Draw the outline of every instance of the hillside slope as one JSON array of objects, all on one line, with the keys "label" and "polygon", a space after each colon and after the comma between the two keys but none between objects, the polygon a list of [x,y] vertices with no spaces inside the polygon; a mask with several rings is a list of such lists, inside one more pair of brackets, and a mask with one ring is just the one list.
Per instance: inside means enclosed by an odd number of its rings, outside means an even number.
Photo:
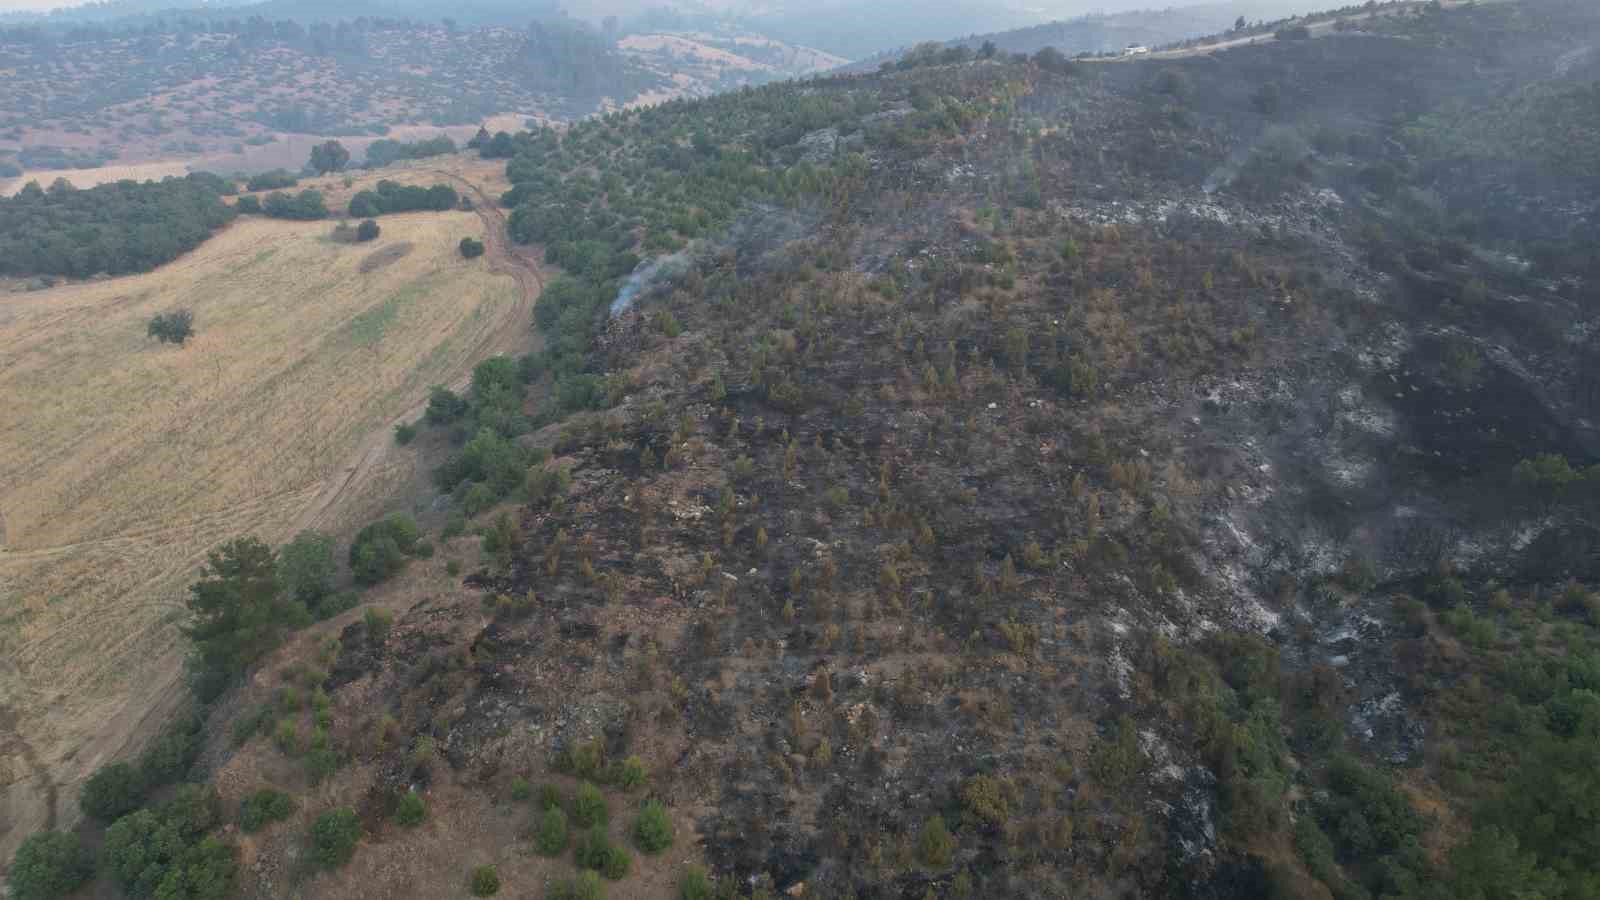
[{"label": "hillside slope", "polygon": [[[1279,41],[1195,58],[1077,66],[1048,53],[787,84],[617,114],[519,137],[507,171],[510,233],[562,268],[535,311],[546,347],[517,366],[531,398],[508,415],[507,370],[483,371],[466,397],[436,396],[435,430],[462,445],[437,480],[478,519],[441,532],[434,561],[369,596],[399,614],[307,634],[264,665],[213,717],[203,769],[227,811],[264,784],[300,798],[284,820],[244,839],[243,895],[379,896],[459,890],[489,865],[506,891],[560,897],[583,869],[624,897],[1583,897],[1595,878],[1600,648],[1600,376],[1596,166],[1580,139],[1595,123],[1591,94],[1600,10],[1575,0],[1526,1],[1383,17],[1314,39]],[[349,820],[360,849],[316,869],[302,862],[325,814]]]}]

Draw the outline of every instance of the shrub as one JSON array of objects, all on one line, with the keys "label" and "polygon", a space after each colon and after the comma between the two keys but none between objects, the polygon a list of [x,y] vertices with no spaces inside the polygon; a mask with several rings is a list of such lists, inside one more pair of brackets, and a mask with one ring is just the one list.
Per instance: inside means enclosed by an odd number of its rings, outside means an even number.
[{"label": "shrub", "polygon": [[201,731],[203,722],[197,715],[189,714],[174,722],[140,758],[138,765],[139,775],[147,789],[178,781],[186,775],[199,754],[203,738]]},{"label": "shrub", "polygon": [[353,590],[344,590],[327,595],[311,612],[318,621],[331,618],[355,607],[360,603],[360,595]]},{"label": "shrub", "polygon": [[536,839],[536,846],[539,852],[547,856],[556,856],[565,851],[569,838],[566,815],[558,806],[545,810],[540,816]]},{"label": "shrub", "polygon": [[161,344],[172,343],[182,346],[193,334],[193,313],[187,309],[182,308],[154,316],[147,325],[147,336],[157,338]]},{"label": "shrub", "polygon": [[595,825],[603,825],[608,819],[608,809],[604,796],[596,786],[588,782],[583,782],[578,788],[574,804],[574,821],[580,827],[589,827]]},{"label": "shrub", "polygon": [[559,788],[553,785],[547,784],[539,786],[537,805],[539,809],[544,810],[562,807],[563,799]]},{"label": "shrub", "polygon": [[392,628],[393,614],[387,610],[371,607],[366,610],[364,618],[365,627],[369,641],[374,644],[381,644],[385,643]]},{"label": "shrub", "polygon": [[428,765],[434,757],[436,746],[434,739],[428,735],[423,735],[417,738],[412,751],[412,762],[414,766],[420,767]]},{"label": "shrub", "polygon": [[546,895],[547,900],[604,900],[605,894],[603,884],[596,873],[587,871],[579,874],[577,878],[557,881]]},{"label": "shrub", "polygon": [[630,756],[622,762],[614,776],[615,784],[624,790],[630,791],[643,785],[647,779],[647,771],[641,759],[637,756]]},{"label": "shrub", "polygon": [[935,815],[925,821],[919,837],[919,855],[924,864],[932,867],[943,868],[949,864],[954,847],[954,840],[947,829],[943,816]]},{"label": "shrub", "polygon": [[427,816],[427,805],[421,796],[412,790],[403,794],[398,803],[395,818],[400,824],[409,827],[419,826]]},{"label": "shrub", "polygon": [[395,438],[397,443],[402,446],[410,444],[415,438],[417,434],[417,426],[413,423],[401,423],[395,427]]},{"label": "shrub", "polygon": [[298,186],[298,181],[296,177],[287,171],[281,169],[258,174],[249,178],[246,183],[246,190],[252,192],[287,189]]},{"label": "shrub", "polygon": [[323,196],[319,191],[307,189],[293,196],[283,192],[275,192],[268,195],[261,205],[262,212],[269,217],[305,221],[321,219],[327,217],[329,213]]},{"label": "shrub", "polygon": [[632,863],[631,855],[622,847],[612,842],[607,834],[604,826],[596,825],[588,830],[580,840],[575,852],[575,860],[581,868],[597,870],[610,880],[619,880],[627,875]]},{"label": "shrub", "polygon": [[337,868],[348,862],[353,856],[362,833],[361,821],[354,810],[348,807],[340,807],[323,812],[314,822],[310,831],[313,858],[322,865],[329,868]]},{"label": "shrub", "polygon": [[488,897],[498,894],[501,884],[496,867],[492,865],[486,865],[475,868],[470,879],[470,888],[473,895],[477,897]]},{"label": "shrub", "polygon": [[322,532],[307,530],[299,533],[280,550],[278,557],[278,579],[281,587],[308,610],[317,610],[333,589],[338,570],[334,552],[335,543],[332,537]]},{"label": "shrub", "polygon": [[466,259],[473,259],[483,255],[485,251],[485,246],[482,242],[469,237],[470,238],[463,238],[459,245],[459,251],[462,257]]},{"label": "shrub", "polygon": [[371,219],[366,219],[360,223],[356,230],[356,238],[358,242],[369,242],[377,239],[381,233],[381,229],[377,222]]},{"label": "shrub", "polygon": [[107,874],[131,897],[222,897],[230,891],[238,868],[235,848],[204,835],[218,823],[218,798],[215,790],[188,784],[177,791],[171,800],[157,808],[144,808],[123,817],[106,830],[102,859]]},{"label": "shrub", "polygon": [[1009,818],[1009,805],[1005,782],[990,776],[979,775],[972,778],[965,784],[961,792],[962,805],[966,816],[978,822],[997,827],[1004,826]]},{"label": "shrub", "polygon": [[53,831],[42,831],[29,836],[19,847],[13,860],[8,879],[9,897],[13,900],[57,900],[73,892],[93,875],[94,864],[92,855],[73,834]]},{"label": "shrub", "polygon": [[671,846],[674,840],[674,829],[670,818],[663,804],[655,800],[645,802],[633,826],[633,833],[636,844],[643,851],[650,854],[658,854]]},{"label": "shrub", "polygon": [[395,514],[370,524],[362,529],[350,547],[349,562],[357,582],[366,585],[376,584],[390,577],[403,568],[408,557],[416,552],[420,532],[414,519],[404,514]]},{"label": "shrub", "polygon": [[259,198],[251,195],[247,195],[239,198],[235,206],[236,211],[241,214],[260,214],[262,210]]},{"label": "shrub", "polygon": [[140,807],[144,800],[146,785],[138,771],[129,763],[116,763],[97,770],[86,783],[79,797],[80,809],[89,817],[109,823]]},{"label": "shrub", "polygon": [[240,828],[247,833],[255,833],[270,824],[287,819],[295,810],[295,801],[287,794],[269,787],[263,787],[246,797],[241,804],[239,819]]},{"label": "shrub", "polygon": [[526,779],[519,776],[513,779],[510,790],[511,799],[518,802],[525,801],[531,798],[532,794],[532,788],[530,783]]},{"label": "shrub", "polygon": [[691,867],[684,872],[679,884],[679,892],[681,900],[711,900],[715,895],[715,887],[704,870],[698,867]]}]

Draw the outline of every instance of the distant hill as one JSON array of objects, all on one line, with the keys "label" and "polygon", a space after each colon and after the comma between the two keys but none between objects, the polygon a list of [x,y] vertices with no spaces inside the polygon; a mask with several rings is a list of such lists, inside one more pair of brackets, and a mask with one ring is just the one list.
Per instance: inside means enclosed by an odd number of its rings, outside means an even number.
[{"label": "distant hill", "polygon": [[[1250,23],[1308,11],[1311,5],[1243,0],[1235,2],[1091,15],[987,33],[973,33],[941,41],[946,46],[961,46],[976,50],[987,42],[1006,53],[1032,54],[1051,46],[1065,54],[1117,52],[1131,44],[1153,47],[1226,31],[1242,17]],[[847,67],[844,71],[867,71],[910,50],[909,45],[872,54]]]}]

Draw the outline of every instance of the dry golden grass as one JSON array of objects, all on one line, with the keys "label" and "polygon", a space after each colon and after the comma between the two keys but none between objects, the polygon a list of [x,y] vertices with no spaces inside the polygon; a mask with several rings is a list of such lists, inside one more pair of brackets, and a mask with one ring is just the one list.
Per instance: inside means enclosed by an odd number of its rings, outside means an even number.
[{"label": "dry golden grass", "polygon": [[[176,693],[185,589],[208,548],[242,533],[280,543],[305,521],[344,525],[312,509],[352,476],[352,455],[368,461],[387,444],[374,438],[420,404],[432,383],[454,383],[512,329],[525,329],[526,307],[512,278],[460,258],[455,246],[463,235],[482,236],[482,223],[472,212],[385,217],[380,241],[352,246],[326,240],[331,224],[242,220],[178,262],[146,275],[4,297],[0,310],[0,515],[0,715],[14,716],[38,763],[60,787],[58,814],[70,819],[81,779],[139,736],[140,725]],[[19,756],[0,758],[0,851],[48,820],[47,804]],[[156,343],[144,334],[151,315],[182,305],[194,310],[197,335],[182,349]],[[359,269],[366,256],[398,242],[413,245],[405,256],[368,274]]]}]

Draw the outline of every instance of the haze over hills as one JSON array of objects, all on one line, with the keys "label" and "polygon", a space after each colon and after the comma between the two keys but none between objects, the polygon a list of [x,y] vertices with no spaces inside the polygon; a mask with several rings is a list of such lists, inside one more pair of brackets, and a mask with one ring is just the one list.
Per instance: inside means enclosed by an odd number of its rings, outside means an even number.
[{"label": "haze over hills", "polygon": [[[204,4],[175,0],[110,0],[59,9],[46,17],[34,12],[17,20],[69,22],[107,21],[201,9],[213,16],[261,16],[268,19],[292,19],[305,23],[365,17],[402,17],[433,22],[446,17],[464,25],[523,25],[536,18],[563,14],[598,25],[610,16],[626,26],[676,24],[680,31],[728,21],[786,43],[813,47],[851,60],[914,43],[1010,30],[1083,16],[1165,10],[1173,7],[1155,7],[1147,0],[1113,0],[1091,3],[1063,0],[1042,4],[1012,5],[974,0],[936,0],[919,4],[895,0],[825,0],[821,4],[730,0],[723,2],[646,2],[642,0],[540,0],[531,4],[509,0],[474,0],[444,5],[432,0],[357,0],[336,4],[289,0],[216,0]],[[1272,19],[1314,11],[1317,5],[1302,0],[1250,0],[1236,4],[1237,14],[1253,19]]]},{"label": "haze over hills", "polygon": [[[320,137],[348,137],[358,152],[377,139],[446,136],[461,144],[487,122],[493,130],[577,118],[598,110],[698,95],[835,69],[851,54],[903,46],[927,36],[953,38],[978,24],[1004,24],[1021,15],[990,7],[984,17],[963,6],[903,8],[884,4],[840,3],[820,17],[781,4],[704,6],[576,5],[480,2],[442,6],[386,0],[333,4],[288,0],[178,8],[155,0],[115,0],[16,18],[0,32],[0,57],[10,73],[0,89],[0,173],[14,192],[28,180],[67,177],[79,184],[198,170],[251,173],[296,166]],[[1072,52],[1121,46],[1117,41],[1168,41],[1192,37],[1259,14],[1275,5],[1254,2],[1176,11],[1132,13],[1033,29],[1012,51],[1032,52],[1048,41]],[[803,32],[818,21],[836,23],[849,41]]]},{"label": "haze over hills", "polygon": [[[5,30],[0,128],[38,164],[114,146],[199,160],[181,141],[280,148],[286,171],[22,186],[0,212],[0,586],[0,861],[12,900],[512,896],[700,900],[1130,897],[1355,900],[1585,900],[1600,879],[1600,21],[1588,0],[1361,4],[1281,21],[1227,7],[1082,17],[986,33],[1013,10],[984,6],[956,34],[833,76],[784,77],[843,59],[747,24],[800,7],[705,7],[607,23],[577,16],[510,25],[207,19]],[[1157,53],[1101,54],[1175,33]]]}]

